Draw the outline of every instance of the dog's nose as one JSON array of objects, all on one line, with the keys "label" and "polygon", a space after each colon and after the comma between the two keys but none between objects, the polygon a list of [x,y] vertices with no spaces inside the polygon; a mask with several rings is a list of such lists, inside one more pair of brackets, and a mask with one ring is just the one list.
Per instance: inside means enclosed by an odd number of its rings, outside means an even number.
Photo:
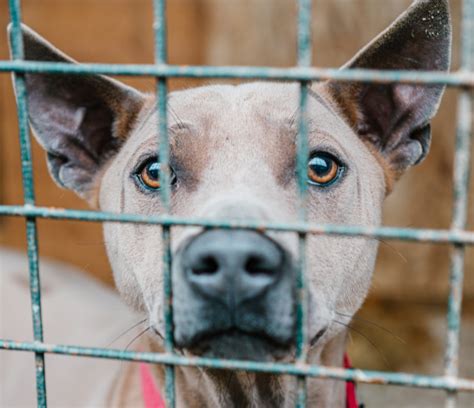
[{"label": "dog's nose", "polygon": [[183,254],[183,265],[185,269],[185,277],[193,288],[203,295],[222,302],[232,309],[248,299],[253,299],[258,297],[281,278],[284,261],[284,254],[280,246],[266,236],[251,231],[237,230],[232,231],[222,230],[213,230],[202,233],[189,243]]}]

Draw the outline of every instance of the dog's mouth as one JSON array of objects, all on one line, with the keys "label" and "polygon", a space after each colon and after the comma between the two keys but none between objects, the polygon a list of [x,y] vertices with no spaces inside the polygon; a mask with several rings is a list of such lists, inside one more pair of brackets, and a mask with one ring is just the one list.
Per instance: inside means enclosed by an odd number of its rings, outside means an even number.
[{"label": "dog's mouth", "polygon": [[193,340],[183,347],[190,352],[195,355],[207,357],[264,361],[272,361],[288,356],[292,348],[291,342],[285,341],[262,331],[256,332],[246,331],[239,328],[232,327],[224,330],[218,330],[201,333],[193,338]]},{"label": "dog's mouth", "polygon": [[[259,361],[276,361],[291,360],[294,352],[295,338],[284,339],[269,334],[264,331],[250,331],[235,327],[217,330],[210,330],[197,334],[185,342],[177,342],[176,347],[182,351],[186,351],[195,356],[232,359]],[[316,332],[311,338],[309,344],[311,348],[315,347],[326,333],[329,327],[325,326]],[[153,326],[152,330],[161,340],[165,340],[161,333]]]}]

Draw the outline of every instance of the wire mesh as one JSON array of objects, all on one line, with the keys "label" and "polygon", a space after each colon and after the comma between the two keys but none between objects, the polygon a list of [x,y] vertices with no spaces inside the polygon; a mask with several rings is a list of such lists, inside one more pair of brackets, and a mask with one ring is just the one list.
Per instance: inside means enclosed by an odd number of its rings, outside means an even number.
[{"label": "wire mesh", "polygon": [[[0,206],[0,216],[14,216],[25,217],[28,249],[31,301],[34,341],[28,342],[0,339],[0,349],[34,352],[36,360],[37,407],[47,407],[44,354],[48,353],[164,364],[166,368],[166,406],[175,407],[175,366],[191,366],[293,375],[297,377],[297,392],[296,407],[306,406],[306,377],[317,377],[368,383],[400,385],[424,388],[442,389],[447,391],[446,407],[455,407],[457,391],[474,391],[474,380],[459,378],[458,369],[460,320],[465,246],[474,245],[474,232],[466,230],[471,143],[474,77],[474,0],[464,0],[462,18],[461,53],[461,70],[452,73],[356,69],[348,70],[311,68],[311,0],[299,0],[298,27],[298,60],[295,68],[249,67],[174,66],[167,64],[166,35],[166,0],[154,0],[155,65],[107,64],[89,64],[73,65],[60,63],[24,61],[21,26],[20,0],[9,0],[11,27],[12,61],[0,61],[0,72],[14,72],[14,84],[18,105],[18,116],[24,197],[24,206]],[[439,84],[461,88],[458,111],[458,125],[454,174],[454,203],[452,224],[449,230],[307,224],[305,211],[306,189],[306,161],[308,153],[306,117],[307,87],[310,81],[325,79],[361,82],[420,84],[428,85]],[[450,291],[448,306],[448,326],[445,359],[445,372],[443,376],[433,376],[336,368],[307,364],[307,301],[305,276],[306,234],[325,234],[343,236],[357,236],[421,242],[432,242],[452,244]],[[300,211],[299,222],[293,224],[183,218],[170,215],[170,192],[169,143],[167,131],[167,80],[171,77],[231,78],[300,81],[297,169]],[[165,210],[161,216],[148,217],[136,214],[116,214],[103,212],[45,208],[35,205],[25,80],[24,73],[85,74],[100,74],[156,77],[156,91],[162,204]],[[297,277],[298,302],[297,311],[296,362],[290,364],[203,358],[187,358],[174,354],[171,270],[171,226],[200,226],[212,228],[291,231],[299,234],[299,271]],[[40,279],[38,264],[37,218],[68,219],[87,221],[137,223],[161,225],[163,246],[165,353],[147,353],[109,349],[47,344],[43,342]]]}]

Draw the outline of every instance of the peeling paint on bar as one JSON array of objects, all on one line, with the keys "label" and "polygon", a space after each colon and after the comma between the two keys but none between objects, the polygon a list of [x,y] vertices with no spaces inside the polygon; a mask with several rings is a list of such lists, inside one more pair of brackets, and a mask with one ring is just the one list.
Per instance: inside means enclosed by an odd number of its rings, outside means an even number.
[{"label": "peeling paint on bar", "polygon": [[[474,95],[473,90],[464,89],[459,96],[458,113],[454,164],[453,185],[453,210],[451,226],[452,230],[461,230],[466,228],[468,211],[469,176],[471,163],[473,129],[472,128],[472,117],[474,105]],[[463,288],[465,256],[465,245],[458,243],[452,249],[450,271],[450,290],[448,300],[446,345],[445,350],[445,376],[450,377],[457,377],[459,370],[459,355],[461,320],[462,296]],[[474,0],[463,0],[461,34],[461,71],[470,72],[474,71]],[[455,408],[457,404],[457,392],[448,390],[446,401],[446,408]]]},{"label": "peeling paint on bar", "polygon": [[474,231],[430,229],[401,228],[395,227],[375,227],[351,225],[339,225],[304,223],[278,223],[246,221],[211,220],[199,218],[184,218],[173,216],[147,216],[135,214],[113,213],[45,207],[0,205],[0,216],[18,216],[23,217],[27,216],[40,218],[57,219],[65,219],[89,222],[108,222],[133,223],[173,226],[201,226],[205,228],[240,229],[251,229],[263,232],[269,230],[273,231],[305,233],[319,235],[325,235],[354,236],[426,243],[474,245]]},{"label": "peeling paint on bar", "polygon": [[321,68],[313,67],[303,68],[299,67],[287,68],[258,67],[244,66],[182,66],[167,64],[160,65],[144,64],[112,64],[86,63],[75,65],[63,63],[28,61],[16,61],[0,60],[0,72],[67,74],[87,74],[94,73],[106,75],[129,76],[143,76],[187,78],[243,79],[252,80],[303,81],[319,81],[331,79],[341,81],[375,83],[400,83],[434,85],[445,85],[451,87],[474,88],[474,73],[462,71],[447,73],[436,71],[425,71],[407,70],[403,71],[358,69]]},{"label": "peeling paint on bar", "polygon": [[304,364],[277,363],[190,357],[185,357],[161,353],[134,352],[115,349],[106,349],[28,342],[20,342],[8,340],[0,340],[0,350],[19,351],[35,351],[39,352],[65,355],[135,361],[182,366],[195,366],[219,369],[228,369],[240,371],[259,372],[326,378],[348,381],[353,381],[370,384],[388,384],[420,388],[455,390],[462,392],[474,392],[474,379],[454,378],[449,377],[420,375],[405,373],[396,373],[355,369],[347,369]]}]

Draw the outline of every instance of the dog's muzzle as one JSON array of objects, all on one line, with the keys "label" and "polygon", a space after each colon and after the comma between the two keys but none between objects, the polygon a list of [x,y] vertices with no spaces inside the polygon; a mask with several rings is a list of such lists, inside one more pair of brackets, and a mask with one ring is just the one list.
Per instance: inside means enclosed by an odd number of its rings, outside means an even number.
[{"label": "dog's muzzle", "polygon": [[289,345],[293,339],[295,324],[295,305],[294,272],[289,255],[275,242],[266,236],[252,231],[234,230],[213,230],[201,233],[195,237],[176,255],[173,273],[174,315],[175,339],[178,346],[196,351],[201,354],[222,355],[229,358],[238,357],[256,358],[255,354],[261,353],[265,344],[279,348]]}]

